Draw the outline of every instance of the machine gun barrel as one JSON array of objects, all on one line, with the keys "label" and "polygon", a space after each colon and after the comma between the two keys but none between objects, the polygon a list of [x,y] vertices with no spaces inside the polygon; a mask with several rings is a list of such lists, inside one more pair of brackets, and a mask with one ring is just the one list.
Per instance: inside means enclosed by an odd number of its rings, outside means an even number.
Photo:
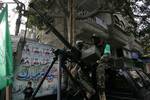
[{"label": "machine gun barrel", "polygon": [[60,32],[57,31],[55,27],[54,28],[44,14],[41,14],[43,13],[38,10],[38,5],[37,7],[34,3],[30,3],[30,5],[29,6],[35,10],[38,15],[42,18],[45,24],[49,26],[51,30],[55,35],[57,38],[61,40],[61,41],[67,48],[72,49],[73,48],[69,43],[60,33]]},{"label": "machine gun barrel", "polygon": [[56,28],[52,26],[48,19],[47,17],[46,19],[46,17],[43,13],[38,10],[38,6],[36,4],[32,3],[30,3],[29,7],[30,7],[35,10],[37,14],[41,17],[46,25],[50,27],[51,28],[49,28],[52,32],[65,46],[70,49],[72,54],[74,57],[73,57],[75,62],[76,61],[78,60],[76,59],[80,59],[81,55],[81,52],[76,48],[71,45],[61,34]]}]

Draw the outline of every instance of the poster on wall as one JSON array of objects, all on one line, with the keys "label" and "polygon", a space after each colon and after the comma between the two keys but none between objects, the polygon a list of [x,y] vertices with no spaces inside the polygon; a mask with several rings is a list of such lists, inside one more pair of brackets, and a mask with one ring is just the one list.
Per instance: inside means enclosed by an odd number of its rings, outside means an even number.
[{"label": "poster on wall", "polygon": [[[32,41],[27,41],[22,52],[22,55],[20,64],[15,67],[15,72],[13,86],[13,100],[23,100],[24,95],[23,92],[23,91],[27,85],[27,82],[30,81],[32,82],[32,87],[35,89],[42,78],[47,70],[53,59],[55,55],[54,54],[52,51],[54,48],[51,46]],[[57,76],[58,64],[58,60],[54,65],[46,78],[46,79],[38,92],[36,96],[37,97],[47,95],[55,94],[57,91]]]}]

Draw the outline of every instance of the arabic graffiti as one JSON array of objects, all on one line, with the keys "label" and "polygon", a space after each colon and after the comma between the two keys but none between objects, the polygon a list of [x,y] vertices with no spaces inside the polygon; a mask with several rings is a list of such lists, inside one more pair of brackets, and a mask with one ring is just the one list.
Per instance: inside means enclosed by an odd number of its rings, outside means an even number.
[{"label": "arabic graffiti", "polygon": [[[16,78],[17,79],[21,81],[30,81],[28,80],[39,81],[41,78],[42,80],[42,78],[45,74],[47,70],[46,69],[48,68],[46,68],[42,69],[40,72],[40,70],[36,72],[34,71],[32,71],[32,72],[27,69],[25,69],[17,73]],[[54,78],[57,78],[57,70],[55,67],[53,68],[52,69],[47,76],[46,79],[48,82],[52,82]]]},{"label": "arabic graffiti", "polygon": [[53,50],[54,48],[51,47],[51,48],[48,46],[44,46],[39,44],[27,43],[24,48],[23,50],[23,54],[21,60],[21,65],[27,66],[31,66],[36,65],[46,64],[50,63],[53,57],[54,57]]},{"label": "arabic graffiti", "polygon": [[[26,43],[22,52],[22,55],[20,64],[15,67],[15,72],[13,84],[13,90],[12,95],[13,93],[12,100],[22,100],[24,99],[24,95],[23,92],[22,92],[27,85],[27,81],[32,81],[32,87],[35,89],[45,74],[48,68],[48,65],[51,64],[52,61],[55,55],[53,53],[54,48],[51,46],[43,44],[37,43],[39,42],[31,41],[26,41]],[[38,96],[37,97],[46,95],[55,94],[57,89],[57,85],[58,67],[58,62],[56,62],[47,76],[36,96]]]},{"label": "arabic graffiti", "polygon": [[[21,60],[21,64],[25,66],[33,66],[40,65],[47,64],[51,62],[51,59],[47,58],[40,58],[40,59],[37,57],[32,58],[26,57],[22,57]],[[41,56],[40,55],[40,57],[41,57]]]}]

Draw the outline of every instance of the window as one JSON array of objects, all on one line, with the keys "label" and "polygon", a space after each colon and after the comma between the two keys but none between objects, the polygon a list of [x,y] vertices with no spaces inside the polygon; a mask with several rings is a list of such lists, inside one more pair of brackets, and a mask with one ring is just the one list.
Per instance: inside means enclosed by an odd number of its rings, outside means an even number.
[{"label": "window", "polygon": [[123,52],[122,48],[119,48],[115,51],[117,51],[117,57],[123,57]]}]

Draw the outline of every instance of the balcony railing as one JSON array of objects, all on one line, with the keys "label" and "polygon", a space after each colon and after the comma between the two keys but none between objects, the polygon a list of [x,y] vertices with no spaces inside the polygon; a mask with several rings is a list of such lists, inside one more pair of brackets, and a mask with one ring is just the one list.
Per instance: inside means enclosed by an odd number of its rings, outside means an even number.
[{"label": "balcony railing", "polygon": [[[79,21],[87,23],[92,25],[96,25],[102,27],[107,30],[108,28],[106,24],[103,19],[102,19],[98,17],[89,17],[91,18],[84,19],[80,19]],[[83,10],[79,12],[78,15],[83,16],[85,16],[90,12]]]}]

